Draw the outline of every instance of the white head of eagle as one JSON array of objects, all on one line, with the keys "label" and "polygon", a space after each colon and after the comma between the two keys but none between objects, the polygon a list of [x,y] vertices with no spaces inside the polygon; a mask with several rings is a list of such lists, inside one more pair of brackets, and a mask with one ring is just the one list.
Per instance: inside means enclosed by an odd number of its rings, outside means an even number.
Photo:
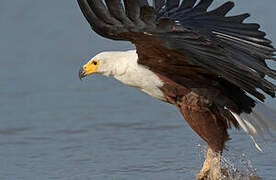
[{"label": "white head of eagle", "polygon": [[137,88],[141,90],[149,95],[161,100],[165,101],[164,95],[160,89],[164,84],[160,78],[146,67],[137,63],[138,58],[136,50],[129,50],[129,51],[103,52],[98,54],[85,64],[81,69],[79,73],[79,76],[81,79],[87,76],[95,73],[100,74],[106,76],[110,76],[129,86]]}]

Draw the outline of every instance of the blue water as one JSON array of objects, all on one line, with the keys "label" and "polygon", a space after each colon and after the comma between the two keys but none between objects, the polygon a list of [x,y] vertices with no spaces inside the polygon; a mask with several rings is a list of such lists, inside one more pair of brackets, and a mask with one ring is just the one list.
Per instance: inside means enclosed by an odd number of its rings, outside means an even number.
[{"label": "blue water", "polygon": [[[90,30],[89,26],[81,14],[76,1],[59,0],[55,1],[15,0],[17,1],[0,1],[0,122],[0,179],[9,180],[21,179],[26,180],[62,179],[67,180],[150,180],[154,179],[165,180],[194,179],[195,174],[200,170],[203,159],[205,144],[190,128],[173,106],[160,102],[132,88],[126,87],[112,79],[96,76],[90,77],[82,82],[78,78],[77,73],[81,65],[97,53],[104,50],[112,50],[133,49],[130,43],[110,41],[98,36]],[[246,171],[250,169],[256,169],[258,174],[265,180],[271,180],[276,179],[276,140],[267,139],[263,154],[257,151],[247,135],[243,132],[231,131],[233,140],[228,143],[230,157],[226,157],[228,162],[236,161],[237,166]],[[239,0],[233,13],[251,12],[252,16],[250,21],[259,22],[272,40],[276,42],[275,6],[276,2],[272,0]],[[269,97],[267,104],[276,110],[276,102]],[[245,162],[240,162],[245,154]]]}]

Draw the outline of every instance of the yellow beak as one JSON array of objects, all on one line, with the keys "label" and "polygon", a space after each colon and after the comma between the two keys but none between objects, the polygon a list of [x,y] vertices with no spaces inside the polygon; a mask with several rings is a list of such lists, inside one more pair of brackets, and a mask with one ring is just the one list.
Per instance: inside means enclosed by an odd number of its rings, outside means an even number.
[{"label": "yellow beak", "polygon": [[81,79],[91,74],[96,73],[98,68],[98,64],[99,64],[97,60],[92,60],[90,61],[81,68],[79,72],[79,78]]}]

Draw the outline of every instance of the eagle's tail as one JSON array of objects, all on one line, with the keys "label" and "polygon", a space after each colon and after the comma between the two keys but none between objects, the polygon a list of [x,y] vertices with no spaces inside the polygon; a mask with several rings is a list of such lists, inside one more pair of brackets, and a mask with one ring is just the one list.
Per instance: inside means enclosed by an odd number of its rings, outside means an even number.
[{"label": "eagle's tail", "polygon": [[257,143],[256,138],[259,136],[263,141],[264,139],[264,134],[265,132],[269,134],[270,136],[274,137],[270,131],[270,129],[272,130],[276,130],[276,112],[271,109],[263,104],[264,103],[257,102],[255,106],[250,114],[244,113],[243,113],[239,115],[235,113],[230,111],[235,118],[243,129],[246,132],[250,135],[255,144],[256,148],[260,151],[262,151],[261,146]]}]

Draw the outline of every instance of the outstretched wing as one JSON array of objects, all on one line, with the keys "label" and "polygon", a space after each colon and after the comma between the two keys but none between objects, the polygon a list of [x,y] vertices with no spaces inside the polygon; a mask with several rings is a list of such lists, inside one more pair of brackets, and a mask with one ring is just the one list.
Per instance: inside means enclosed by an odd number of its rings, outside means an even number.
[{"label": "outstretched wing", "polygon": [[260,26],[256,24],[242,22],[249,17],[249,13],[235,16],[225,16],[234,6],[234,2],[228,2],[217,8],[211,11],[206,11],[214,0],[201,0],[196,4],[197,0],[183,0],[181,4],[179,0],[153,0],[153,7],[149,6],[148,0],[105,0],[78,0],[80,6],[83,13],[94,31],[107,38],[118,40],[125,40],[130,41],[136,45],[137,51],[139,58],[139,63],[146,66],[155,72],[159,73],[176,82],[184,85],[188,82],[195,82],[203,77],[210,76],[226,80],[253,95],[263,101],[265,98],[263,94],[257,91],[258,87],[271,96],[275,97],[276,86],[264,78],[265,74],[270,77],[276,79],[276,71],[269,68],[264,61],[267,59],[273,59],[275,50],[271,44],[271,41],[265,38],[265,33],[259,30]]}]

